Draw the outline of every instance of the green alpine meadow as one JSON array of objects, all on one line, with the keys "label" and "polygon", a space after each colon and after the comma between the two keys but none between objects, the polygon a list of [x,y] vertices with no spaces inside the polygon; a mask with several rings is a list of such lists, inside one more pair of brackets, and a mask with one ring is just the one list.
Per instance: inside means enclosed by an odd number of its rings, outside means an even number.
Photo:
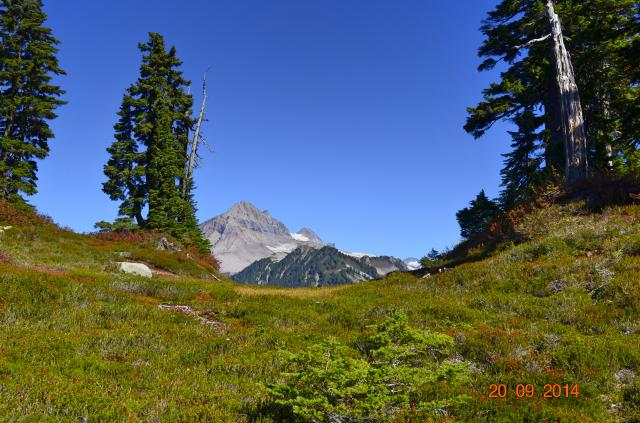
[{"label": "green alpine meadow", "polygon": [[[215,422],[244,423],[640,422],[640,4],[633,0],[492,0],[485,3],[294,1],[168,1],[110,2],[0,0],[0,422]],[[261,210],[247,199],[274,208]]]},{"label": "green alpine meadow", "polygon": [[[236,422],[327,421],[336,416],[345,421],[523,421],[523,416],[530,421],[634,421],[640,414],[640,384],[634,375],[640,364],[640,205],[612,206],[594,214],[583,202],[545,205],[516,219],[512,234],[489,248],[477,246],[469,251],[469,262],[428,277],[396,272],[381,280],[321,288],[288,288],[239,285],[217,273],[215,262],[192,253],[156,250],[158,235],[80,235],[57,227],[48,220],[3,204],[0,225],[13,227],[3,232],[0,280],[0,413],[6,421],[207,421]],[[130,253],[128,260],[147,263],[157,275],[153,279],[118,273],[113,266],[124,252]],[[544,398],[544,385],[576,386],[580,395]],[[506,398],[490,398],[491,384],[505,384],[509,390]],[[518,384],[535,386],[535,397],[516,398]]]}]

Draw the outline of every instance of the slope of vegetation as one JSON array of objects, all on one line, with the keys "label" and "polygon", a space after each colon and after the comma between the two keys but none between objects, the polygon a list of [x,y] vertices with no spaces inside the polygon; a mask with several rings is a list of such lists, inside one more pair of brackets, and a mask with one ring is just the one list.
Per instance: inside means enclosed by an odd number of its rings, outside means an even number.
[{"label": "slope of vegetation", "polygon": [[[153,239],[127,239],[123,236],[78,235],[3,203],[0,208],[0,227],[9,226],[0,241],[0,420],[19,421],[285,421],[292,415],[268,393],[283,390],[293,369],[285,351],[310,355],[331,336],[353,359],[376,360],[367,356],[367,339],[375,339],[375,327],[398,311],[404,312],[413,331],[444,334],[453,341],[453,361],[466,364],[470,380],[456,387],[430,379],[412,392],[408,404],[393,411],[397,421],[639,421],[640,409],[640,206],[615,206],[593,214],[581,203],[546,206],[522,217],[514,228],[519,244],[505,244],[490,257],[424,278],[395,273],[383,280],[323,289],[292,289],[238,286],[216,274],[215,264],[193,254],[155,250]],[[119,259],[121,251],[167,272],[151,279],[116,273],[110,263]],[[545,384],[578,385],[579,397],[542,398]],[[441,403],[431,411],[414,407],[416,403],[455,397],[467,400]],[[533,384],[535,397],[516,399],[517,384]],[[507,398],[489,398],[491,384],[507,384]],[[306,355],[317,366],[318,358]]]}]

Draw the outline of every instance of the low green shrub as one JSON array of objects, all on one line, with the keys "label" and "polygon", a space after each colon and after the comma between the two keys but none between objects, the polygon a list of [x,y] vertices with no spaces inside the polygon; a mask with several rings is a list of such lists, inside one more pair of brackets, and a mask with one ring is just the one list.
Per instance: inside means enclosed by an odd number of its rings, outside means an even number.
[{"label": "low green shrub", "polygon": [[267,390],[273,403],[282,407],[291,414],[290,418],[300,421],[327,422],[392,421],[404,415],[429,414],[443,413],[446,408],[464,403],[470,398],[466,395],[453,390],[449,395],[429,396],[429,385],[445,383],[452,387],[462,387],[468,380],[468,363],[450,359],[454,351],[454,340],[449,336],[438,333],[424,333],[411,328],[404,313],[394,312],[382,324],[372,326],[373,333],[360,343],[359,351],[343,345],[333,338],[312,346],[303,352],[289,355],[289,363],[294,369],[289,373],[284,373],[285,381],[267,386]]}]

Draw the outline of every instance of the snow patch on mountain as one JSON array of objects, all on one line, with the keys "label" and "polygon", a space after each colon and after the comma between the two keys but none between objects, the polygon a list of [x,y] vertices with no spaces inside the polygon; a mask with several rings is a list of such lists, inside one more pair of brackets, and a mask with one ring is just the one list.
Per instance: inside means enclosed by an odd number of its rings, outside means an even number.
[{"label": "snow patch on mountain", "polygon": [[378,257],[376,256],[371,254],[355,252],[348,252],[343,250],[339,250],[341,253],[346,255],[352,257],[360,259],[364,257]]},{"label": "snow patch on mountain", "polygon": [[422,267],[418,259],[413,258],[409,258],[404,260],[404,262],[407,267],[410,271],[421,269]]},{"label": "snow patch on mountain", "polygon": [[282,244],[274,247],[272,246],[267,246],[267,248],[275,254],[283,253],[287,253],[287,254],[293,251],[298,246],[295,244]]},{"label": "snow patch on mountain", "polygon": [[290,233],[291,236],[294,240],[302,242],[309,242],[310,240],[308,237],[302,234],[298,233]]}]

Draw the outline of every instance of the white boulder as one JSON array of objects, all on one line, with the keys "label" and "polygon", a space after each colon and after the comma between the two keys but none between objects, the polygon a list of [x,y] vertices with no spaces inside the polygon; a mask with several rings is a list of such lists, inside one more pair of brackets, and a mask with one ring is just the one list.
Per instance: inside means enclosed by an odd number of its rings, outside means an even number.
[{"label": "white boulder", "polygon": [[123,272],[128,274],[132,274],[142,276],[148,278],[152,278],[152,273],[150,269],[147,265],[141,263],[121,262],[117,262],[116,264],[119,270]]}]

